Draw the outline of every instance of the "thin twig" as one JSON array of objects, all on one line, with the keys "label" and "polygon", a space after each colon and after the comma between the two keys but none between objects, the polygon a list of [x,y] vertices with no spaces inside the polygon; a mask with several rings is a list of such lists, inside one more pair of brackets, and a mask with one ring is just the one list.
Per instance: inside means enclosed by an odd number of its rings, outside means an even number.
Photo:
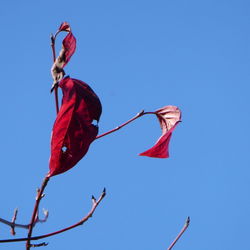
[{"label": "thin twig", "polygon": [[11,234],[13,235],[17,234],[15,232],[15,223],[17,216],[18,211],[17,207],[14,211],[14,214],[12,220],[11,230]]},{"label": "thin twig", "polygon": [[32,244],[29,246],[33,248],[36,247],[47,246],[48,244],[49,243],[41,242],[43,243],[36,244]]},{"label": "thin twig", "polygon": [[188,227],[190,223],[190,217],[187,217],[186,221],[182,229],[175,239],[171,244],[168,249],[169,250],[171,250],[176,243],[186,230]]},{"label": "thin twig", "polygon": [[54,63],[56,59],[55,44],[55,37],[52,33],[50,37],[51,39],[51,45],[52,51],[53,61]]},{"label": "thin twig", "polygon": [[[12,218],[12,221],[9,221],[2,218],[0,218],[0,222],[11,227],[12,228],[17,228],[15,227],[20,228],[29,229],[30,224],[21,224],[15,223],[15,220],[14,223]],[[47,221],[49,213],[47,210],[44,210],[44,215],[45,215],[44,219],[40,219],[39,217],[36,219],[34,224],[33,227],[38,223],[43,223]]]},{"label": "thin twig", "polygon": [[[52,33],[51,35],[51,45],[53,58],[53,62],[57,61],[56,60],[55,44],[56,37],[57,33],[56,34],[54,37]],[[56,112],[58,115],[59,109],[58,93],[58,86],[56,83],[53,88],[54,88],[55,103],[56,105]]]},{"label": "thin twig", "polygon": [[144,115],[151,114],[155,114],[155,112],[144,112],[144,110],[142,110],[142,111],[132,118],[126,122],[109,131],[97,136],[96,139],[98,139],[114,132],[118,130],[132,122],[140,117]]},{"label": "thin twig", "polygon": [[[10,239],[0,240],[0,243],[19,242],[24,241],[28,241],[37,240],[53,236],[64,232],[72,229],[81,225],[82,225],[92,216],[96,209],[99,204],[105,196],[106,195],[106,191],[105,188],[97,201],[92,195],[92,207],[88,214],[78,222],[70,226],[60,230],[50,233],[43,235],[31,237],[26,238],[22,238]],[[29,245],[30,247],[33,245]]]},{"label": "thin twig", "polygon": [[29,226],[29,224],[19,224],[8,221],[4,219],[0,218],[0,222],[9,226],[12,227],[26,228],[26,230]]},{"label": "thin twig", "polygon": [[44,190],[47,185],[48,182],[50,178],[47,175],[44,179],[40,189],[39,190],[37,195],[35,204],[32,215],[28,230],[29,230],[28,233],[26,245],[26,250],[30,250],[30,239],[28,238],[31,238],[33,229],[34,227],[34,223],[36,222],[37,218],[37,214],[40,202],[43,196],[43,194]]}]

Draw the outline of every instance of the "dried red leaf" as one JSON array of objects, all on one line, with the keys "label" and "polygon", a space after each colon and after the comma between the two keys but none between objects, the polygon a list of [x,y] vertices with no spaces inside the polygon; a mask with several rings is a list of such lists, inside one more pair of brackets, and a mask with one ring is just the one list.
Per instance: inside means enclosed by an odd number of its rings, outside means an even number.
[{"label": "dried red leaf", "polygon": [[65,22],[61,24],[61,25],[55,36],[62,31],[65,31],[69,33],[67,35],[62,42],[62,48],[51,69],[52,76],[54,80],[54,84],[60,81],[64,77],[64,73],[65,74],[63,69],[67,64],[70,60],[76,49],[76,39],[72,33],[69,24],[66,22]]},{"label": "dried red leaf", "polygon": [[64,68],[66,65],[67,64],[74,53],[76,49],[76,39],[73,35],[72,32],[69,32],[69,33],[64,39],[62,43],[63,43],[63,47],[62,50],[64,50],[63,61],[64,61],[63,66]]},{"label": "dried red leaf", "polygon": [[51,154],[49,167],[50,167],[49,177],[60,174],[68,170],[77,164],[87,152],[91,143],[94,141],[98,133],[98,126],[92,124],[95,119],[98,123],[102,110],[102,107],[99,98],[87,84],[79,80],[66,77],[59,84],[63,92],[62,104],[53,127],[51,142]]},{"label": "dried red leaf", "polygon": [[60,26],[58,30],[58,32],[65,31],[70,32],[71,30],[70,26],[68,22],[63,22]]},{"label": "dried red leaf", "polygon": [[160,123],[161,128],[162,130],[162,134],[160,138],[159,138],[154,146],[148,150],[140,154],[141,156],[145,156],[159,158],[168,158],[169,156],[169,144],[172,134],[172,133],[176,126],[180,121],[181,117],[181,111],[175,106],[165,106],[155,112]]}]

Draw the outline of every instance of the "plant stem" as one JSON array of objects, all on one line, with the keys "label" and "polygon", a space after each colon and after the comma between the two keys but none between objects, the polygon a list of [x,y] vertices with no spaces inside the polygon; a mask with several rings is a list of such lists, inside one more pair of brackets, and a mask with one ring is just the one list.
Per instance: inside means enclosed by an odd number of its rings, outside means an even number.
[{"label": "plant stem", "polygon": [[96,139],[98,139],[114,132],[118,130],[132,122],[140,117],[144,115],[151,114],[155,114],[155,112],[144,112],[144,110],[142,110],[142,111],[132,118],[126,122],[111,130],[102,134],[97,136]]},{"label": "plant stem", "polygon": [[186,230],[188,227],[190,223],[190,217],[187,217],[185,224],[180,232],[172,243],[169,247],[168,250],[171,250],[176,243]]},{"label": "plant stem", "polygon": [[37,195],[35,204],[32,215],[28,230],[28,234],[26,244],[26,250],[30,250],[30,238],[31,238],[34,225],[35,221],[37,217],[37,214],[40,202],[43,196],[43,193],[45,189],[50,178],[47,176],[46,176],[43,181],[40,189],[39,190]]},{"label": "plant stem", "polygon": [[60,230],[50,233],[43,235],[31,237],[31,236],[26,238],[22,238],[10,239],[0,240],[0,244],[1,243],[18,242],[25,241],[37,240],[49,237],[54,235],[59,234],[72,229],[83,224],[92,216],[96,209],[99,204],[105,196],[106,194],[106,190],[104,189],[98,200],[95,200],[94,196],[92,199],[92,207],[88,214],[78,222],[70,226]]},{"label": "plant stem", "polygon": [[[53,62],[57,61],[56,60],[55,44],[55,41],[57,33],[56,34],[54,37],[52,33],[51,35],[51,45],[53,58]],[[55,100],[56,108],[56,112],[58,115],[59,109],[58,93],[58,86],[56,85],[55,84],[54,89]]]},{"label": "plant stem", "polygon": [[56,85],[54,89],[55,97],[56,111],[57,115],[59,111],[59,107],[58,94],[58,86]]}]

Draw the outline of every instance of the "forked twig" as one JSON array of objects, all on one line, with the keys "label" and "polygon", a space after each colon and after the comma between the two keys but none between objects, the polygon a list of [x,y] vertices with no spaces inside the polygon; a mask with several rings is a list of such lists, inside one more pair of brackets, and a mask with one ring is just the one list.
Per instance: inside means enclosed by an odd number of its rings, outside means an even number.
[{"label": "forked twig", "polygon": [[17,234],[15,232],[15,223],[17,216],[18,210],[17,207],[14,211],[14,213],[11,223],[12,224],[11,227],[11,234],[13,235]]},{"label": "forked twig", "polygon": [[33,248],[36,247],[47,246],[48,244],[49,243],[41,242],[43,243],[36,244],[32,244],[29,246]]},{"label": "forked twig", "polygon": [[176,243],[180,238],[186,230],[188,227],[190,223],[190,217],[187,217],[186,221],[182,229],[175,239],[168,248],[168,250],[171,250]]},{"label": "forked twig", "polygon": [[[11,239],[0,240],[0,243],[16,242],[25,241],[29,241],[29,248],[30,247],[35,246],[35,245],[30,244],[30,241],[35,240],[37,240],[53,236],[64,232],[72,229],[81,225],[82,225],[92,216],[96,209],[99,204],[105,196],[106,194],[106,190],[104,189],[97,201],[93,195],[92,198],[92,207],[88,214],[78,222],[70,226],[60,230],[50,233],[43,235],[25,238],[21,238]],[[37,246],[40,245],[44,245],[47,243],[41,243],[36,245]]]},{"label": "forked twig", "polygon": [[11,228],[15,227],[14,228],[16,227],[28,229],[29,225],[30,224],[18,224],[14,222],[11,222],[2,218],[0,218],[0,222],[11,227]]},{"label": "forked twig", "polygon": [[[13,221],[9,221],[2,218],[0,218],[0,223],[2,223],[10,227],[11,229],[11,234],[14,235],[15,235],[15,228],[19,228],[28,229],[30,225],[31,224],[20,224],[16,223],[17,214],[18,210],[16,209],[14,210],[14,214],[12,220]],[[43,212],[45,216],[44,217],[43,219],[40,219],[37,212],[37,214],[36,219],[33,225],[33,227],[38,223],[43,223],[47,221],[49,213],[48,210],[44,210]]]}]

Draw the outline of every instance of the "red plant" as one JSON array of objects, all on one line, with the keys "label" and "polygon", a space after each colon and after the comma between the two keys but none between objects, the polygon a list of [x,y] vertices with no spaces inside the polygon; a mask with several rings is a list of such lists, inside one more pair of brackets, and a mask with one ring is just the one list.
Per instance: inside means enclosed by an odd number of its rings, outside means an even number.
[{"label": "red plant", "polygon": [[[154,112],[141,112],[131,119],[112,130],[98,136],[98,125],[92,124],[95,120],[98,124],[102,111],[102,106],[98,97],[88,84],[77,79],[65,77],[64,68],[70,60],[76,49],[76,40],[68,23],[64,22],[60,26],[56,34],[51,36],[51,43],[53,55],[53,65],[51,71],[53,80],[52,91],[55,90],[55,95],[57,116],[53,127],[51,141],[51,154],[49,164],[49,171],[37,193],[36,201],[31,218],[30,223],[25,225],[15,223],[17,214],[16,210],[11,222],[0,218],[1,222],[11,227],[12,234],[15,234],[15,227],[20,227],[28,229],[28,233],[27,238],[0,240],[0,243],[22,241],[26,241],[26,250],[36,246],[45,246],[47,243],[31,244],[31,240],[36,240],[48,237],[64,232],[82,224],[90,218],[98,205],[104,197],[106,193],[105,189],[98,200],[92,197],[93,206],[88,215],[78,222],[70,226],[45,235],[32,237],[33,227],[39,222],[45,222],[48,216],[48,212],[46,212],[44,220],[39,219],[38,212],[40,202],[44,195],[44,191],[50,178],[54,176],[65,172],[73,167],[84,157],[93,141],[116,131],[144,115],[153,114],[157,116],[162,130],[162,134],[154,146],[139,155],[160,158],[165,158],[169,157],[169,144],[173,131],[181,119],[181,112],[176,106],[166,106]],[[61,32],[68,32],[62,43],[62,48],[57,59],[55,55],[55,42],[57,35]],[[58,96],[58,86],[62,89],[63,94],[61,107],[59,107]],[[181,233],[182,234],[186,229],[188,224]],[[172,245],[174,245],[177,239]]]}]

